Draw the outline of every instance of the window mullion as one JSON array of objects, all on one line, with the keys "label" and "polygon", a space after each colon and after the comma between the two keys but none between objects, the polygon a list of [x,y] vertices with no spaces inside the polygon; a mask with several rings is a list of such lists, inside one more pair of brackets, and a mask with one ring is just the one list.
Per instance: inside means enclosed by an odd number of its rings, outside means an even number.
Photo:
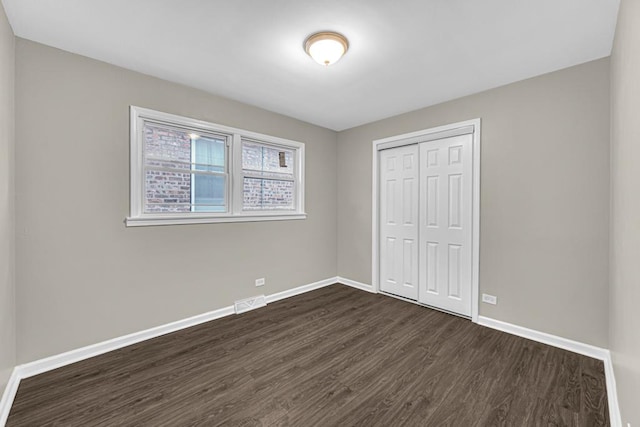
[{"label": "window mullion", "polygon": [[195,176],[193,175],[193,171],[195,167],[196,157],[196,138],[191,137],[190,149],[191,153],[191,166],[190,164],[191,173],[189,177],[190,181],[190,200],[191,206],[190,211],[195,212],[196,211],[195,206],[195,193],[196,195],[195,188]]},{"label": "window mullion", "polygon": [[143,166],[143,171],[154,171],[174,173],[184,174],[188,174],[203,175],[212,176],[227,177],[229,173],[223,172],[216,172],[204,171],[192,169],[176,169],[164,168],[152,166]]},{"label": "window mullion", "polygon": [[231,170],[232,192],[232,199],[230,205],[232,208],[232,214],[236,215],[242,213],[243,193],[242,159],[242,140],[240,134],[234,132],[232,139],[232,146],[230,151],[232,154]]},{"label": "window mullion", "polygon": [[290,181],[295,182],[296,180],[295,175],[276,175],[275,173],[270,175],[258,173],[254,173],[243,170],[242,172],[242,176],[247,178],[260,179],[269,180],[286,181]]}]

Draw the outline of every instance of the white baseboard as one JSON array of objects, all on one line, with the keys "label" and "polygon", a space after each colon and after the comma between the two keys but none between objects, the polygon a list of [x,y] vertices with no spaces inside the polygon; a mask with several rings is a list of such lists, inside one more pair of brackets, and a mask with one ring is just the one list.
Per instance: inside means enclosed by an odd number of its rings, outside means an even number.
[{"label": "white baseboard", "polygon": [[366,291],[372,293],[377,293],[374,289],[372,285],[367,284],[359,282],[339,276],[335,278],[337,282],[354,288]]},{"label": "white baseboard", "polygon": [[16,368],[20,374],[20,378],[27,378],[36,375],[115,350],[134,344],[206,322],[230,315],[235,313],[234,306],[228,306],[202,314],[119,337],[73,350],[17,366]]},{"label": "white baseboard", "polygon": [[512,324],[479,315],[479,324],[488,327],[522,337],[580,354],[601,360],[605,360],[608,356],[608,350],[602,348],[579,342]]},{"label": "white baseboard", "polygon": [[[80,361],[147,340],[227,316],[235,314],[234,306],[228,306],[216,310],[130,334],[91,345],[17,366],[14,369],[0,402],[0,426],[4,426],[17,391],[20,380]],[[337,277],[327,279],[266,296],[267,303],[272,303],[279,300],[307,292],[337,283]]]},{"label": "white baseboard", "polygon": [[333,284],[337,283],[337,277],[332,277],[327,279],[316,282],[291,289],[277,293],[266,296],[266,300],[267,304],[274,302],[311,291]]},{"label": "white baseboard", "polygon": [[20,380],[18,371],[15,367],[12,372],[0,401],[0,426],[5,426],[14,399],[17,392]]},{"label": "white baseboard", "polygon": [[602,360],[604,364],[607,394],[610,417],[610,422],[612,427],[622,427],[612,362],[610,351],[606,349],[538,331],[483,316],[479,316],[478,324],[545,344],[566,350],[597,359]]},{"label": "white baseboard", "polygon": [[620,411],[615,377],[612,357],[610,351],[607,350],[608,355],[607,359],[603,361],[604,365],[609,409],[611,426],[616,427],[622,427],[622,420]]}]

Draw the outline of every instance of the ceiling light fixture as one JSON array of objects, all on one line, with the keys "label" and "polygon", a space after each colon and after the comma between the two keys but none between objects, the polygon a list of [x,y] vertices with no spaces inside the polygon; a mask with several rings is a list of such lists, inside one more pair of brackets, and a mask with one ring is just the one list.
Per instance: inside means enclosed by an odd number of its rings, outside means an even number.
[{"label": "ceiling light fixture", "polygon": [[322,65],[328,66],[338,61],[347,51],[349,46],[348,41],[343,35],[335,32],[318,32],[308,37],[304,44],[305,52],[317,62]]}]

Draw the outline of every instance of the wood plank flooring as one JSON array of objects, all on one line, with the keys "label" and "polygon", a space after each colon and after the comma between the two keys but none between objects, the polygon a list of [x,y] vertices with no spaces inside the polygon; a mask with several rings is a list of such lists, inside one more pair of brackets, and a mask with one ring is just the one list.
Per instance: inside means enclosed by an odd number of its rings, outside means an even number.
[{"label": "wood plank flooring", "polygon": [[592,426],[609,425],[603,362],[476,325],[460,318],[380,295],[374,295],[340,285],[334,285],[274,303],[261,309],[220,319],[102,355],[21,381],[7,426],[341,426]]}]

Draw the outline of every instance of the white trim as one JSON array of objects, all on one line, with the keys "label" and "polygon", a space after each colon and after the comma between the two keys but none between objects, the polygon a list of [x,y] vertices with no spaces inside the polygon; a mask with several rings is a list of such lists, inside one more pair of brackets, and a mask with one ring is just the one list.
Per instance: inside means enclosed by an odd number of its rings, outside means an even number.
[{"label": "white trim", "polygon": [[478,324],[494,329],[542,343],[590,357],[602,360],[606,360],[608,350],[602,348],[546,333],[483,316],[479,316]]},{"label": "white trim", "polygon": [[7,420],[21,379],[17,368],[14,368],[11,374],[1,399],[0,402],[0,426],[5,426]]},{"label": "white trim", "polygon": [[316,282],[298,287],[280,292],[266,296],[267,304],[271,303],[287,298],[308,292],[337,283],[337,277],[333,277]]},{"label": "white trim", "polygon": [[367,284],[342,277],[338,276],[336,279],[337,282],[348,286],[368,292],[373,293],[378,293],[373,287],[372,285]]},{"label": "white trim", "polygon": [[209,216],[181,217],[175,217],[163,216],[139,218],[130,217],[126,218],[125,222],[127,227],[144,226],[172,225],[191,224],[218,223],[241,222],[273,221],[292,220],[300,220],[308,218],[306,213],[286,214],[265,214],[261,213],[260,215],[249,215],[219,216],[213,217]]},{"label": "white trim", "polygon": [[474,128],[473,124],[468,126],[458,127],[442,131],[430,132],[424,135],[424,131],[420,131],[402,135],[401,138],[395,137],[385,138],[378,141],[377,148],[379,151],[397,147],[442,139],[474,133]]},{"label": "white trim", "polygon": [[407,145],[429,140],[434,134],[447,135],[453,131],[468,132],[467,128],[473,126],[473,185],[472,196],[473,200],[472,251],[472,278],[471,301],[471,319],[474,323],[478,323],[479,309],[479,277],[480,235],[480,173],[481,163],[480,159],[481,145],[481,118],[436,127],[372,141],[372,285],[374,292],[379,292],[379,223],[378,213],[379,209],[378,194],[379,190],[378,165],[378,150],[397,144]]},{"label": "white trim", "polygon": [[559,348],[603,361],[605,374],[610,421],[612,427],[622,427],[614,371],[610,351],[607,349],[534,330],[494,319],[483,316],[479,316],[479,323],[480,325],[518,336],[555,347]]},{"label": "white trim", "polygon": [[379,191],[378,166],[378,152],[376,142],[375,140],[372,145],[372,267],[371,284],[375,292],[379,292],[379,243],[379,210],[378,195]]},{"label": "white trim", "polygon": [[615,376],[612,357],[610,351],[607,349],[607,358],[603,361],[604,365],[608,403],[610,418],[610,423],[612,427],[622,427],[622,421],[619,406]]},{"label": "white trim", "polygon": [[[174,126],[178,123],[183,126],[191,127],[204,130],[216,134],[238,134],[247,139],[253,139],[259,142],[265,142],[279,145],[290,148],[300,148],[304,147],[304,143],[283,138],[258,133],[246,130],[218,124],[206,121],[186,117],[135,106],[130,106],[131,112],[131,119],[133,120],[139,117],[147,118],[153,121],[165,122]],[[132,131],[135,124],[132,122]]]},{"label": "white trim", "polygon": [[93,357],[131,345],[147,340],[213,320],[234,314],[234,306],[228,306],[205,313],[155,327],[108,340],[31,362],[18,366],[21,378],[27,378],[33,376],[64,366]]},{"label": "white trim", "polygon": [[472,207],[473,211],[472,218],[472,238],[473,242],[472,249],[472,297],[471,318],[474,323],[478,323],[479,315],[479,284],[480,262],[480,220],[481,188],[480,184],[481,178],[481,118],[470,121],[474,123],[473,144],[473,185],[472,196],[473,200]]},{"label": "white trim", "polygon": [[[230,150],[230,159],[229,163],[231,166],[231,170],[242,170],[242,137],[238,134],[234,134],[232,140]],[[242,212],[243,194],[243,182],[230,178],[231,184],[231,189],[230,208],[232,212]]]}]

